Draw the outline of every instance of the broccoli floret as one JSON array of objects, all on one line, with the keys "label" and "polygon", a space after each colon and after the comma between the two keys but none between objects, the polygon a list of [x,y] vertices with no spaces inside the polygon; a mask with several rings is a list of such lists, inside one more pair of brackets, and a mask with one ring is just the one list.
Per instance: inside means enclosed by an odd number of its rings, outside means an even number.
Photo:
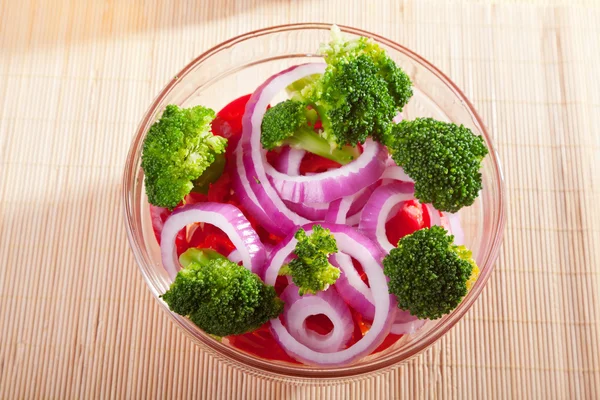
[{"label": "broccoli floret", "polygon": [[412,84],[409,78],[384,51],[379,45],[372,40],[364,37],[347,41],[342,36],[338,26],[333,26],[332,31],[332,41],[320,49],[327,64],[327,69],[320,80],[315,80],[313,84],[305,84],[301,91],[292,96],[296,99],[303,99],[306,104],[310,104],[318,111],[323,127],[323,137],[334,141],[339,145],[355,145],[363,142],[370,137],[383,142],[391,128],[393,118],[401,111],[412,95]]},{"label": "broccoli floret", "polygon": [[[288,86],[287,90],[291,100],[279,104],[267,111],[263,120],[262,133],[264,137],[262,142],[264,148],[269,149],[285,144],[297,147],[344,164],[357,157],[357,150],[353,147],[371,137],[382,143],[391,130],[393,118],[400,112],[412,95],[412,84],[409,78],[385,52],[382,48],[373,41],[363,37],[351,40],[344,39],[338,27],[334,26],[332,30],[332,41],[320,49],[328,66],[323,75],[312,75],[299,80]],[[317,135],[312,127],[317,111],[322,127]]]},{"label": "broccoli floret", "polygon": [[278,316],[283,310],[283,303],[277,296],[273,287],[264,284],[259,277],[243,267],[230,261],[221,255],[211,250],[189,249],[179,258],[184,268],[180,270],[170,288],[162,297],[172,311],[190,318],[190,320],[207,333],[220,337],[253,331],[269,320]]},{"label": "broccoli floret", "polygon": [[482,187],[482,176],[480,170],[482,160],[489,153],[481,136],[474,135],[471,130],[465,127],[428,118],[420,118],[410,121],[405,120],[394,126],[387,144],[394,160],[415,182],[415,195],[422,203],[431,203],[436,209],[454,213],[463,207],[472,205]]},{"label": "broccoli floret", "polygon": [[336,144],[329,142],[315,132],[312,127],[317,118],[315,111],[308,108],[304,103],[293,100],[288,100],[277,104],[266,111],[262,124],[261,141],[263,148],[270,150],[285,145],[305,150],[343,164],[347,164],[357,156],[355,149],[351,148],[336,148]]},{"label": "broccoli floret", "polygon": [[171,208],[175,207],[194,187],[194,182],[216,161],[214,160],[226,151],[227,139],[211,134],[211,123],[215,116],[214,110],[200,106],[184,109],[174,105],[168,105],[160,119],[152,125],[144,141],[142,153],[142,165],[145,175],[145,186],[149,202],[156,206]]},{"label": "broccoli floret", "polygon": [[385,275],[389,277],[389,292],[395,295],[400,309],[408,311],[413,315],[423,319],[437,319],[455,309],[479,276],[479,270],[472,257],[472,253],[465,246],[457,246],[453,244],[454,237],[448,234],[444,228],[437,226],[431,228],[424,228],[404,237],[398,242],[398,246],[390,251],[383,261]]},{"label": "broccoli floret", "polygon": [[280,270],[279,275],[290,275],[295,285],[298,286],[300,295],[307,293],[315,294],[319,291],[325,290],[339,278],[340,274],[340,270],[329,263],[328,258],[329,255],[338,251],[336,241],[329,229],[325,229],[320,225],[313,225],[313,232],[309,237],[305,230],[301,228],[296,232],[295,237],[298,241],[294,252],[297,257],[288,264],[283,266]]}]

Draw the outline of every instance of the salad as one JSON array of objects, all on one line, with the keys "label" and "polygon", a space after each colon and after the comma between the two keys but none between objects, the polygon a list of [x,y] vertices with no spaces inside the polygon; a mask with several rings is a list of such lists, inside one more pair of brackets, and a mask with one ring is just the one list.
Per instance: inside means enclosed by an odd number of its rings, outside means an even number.
[{"label": "salad", "polygon": [[[142,165],[154,232],[160,247],[163,266],[173,283],[161,297],[172,311],[188,318],[203,331],[221,341],[262,358],[319,366],[344,366],[391,346],[403,335],[415,332],[427,321],[441,318],[457,307],[478,278],[479,269],[465,245],[457,211],[473,204],[482,188],[481,164],[488,151],[482,138],[465,127],[428,118],[403,119],[402,110],[414,94],[410,78],[377,43],[367,38],[348,39],[333,25],[331,41],[318,49],[324,61],[293,66],[259,83],[254,93],[235,99],[217,113],[204,105],[187,108],[169,104],[147,133],[142,150]],[[288,99],[275,104],[274,99],[284,92]]]}]

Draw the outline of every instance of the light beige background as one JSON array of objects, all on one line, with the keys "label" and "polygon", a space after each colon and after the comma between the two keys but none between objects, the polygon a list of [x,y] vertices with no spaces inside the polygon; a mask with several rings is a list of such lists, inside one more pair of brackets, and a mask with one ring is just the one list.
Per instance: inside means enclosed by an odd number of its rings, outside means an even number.
[{"label": "light beige background", "polygon": [[[209,399],[342,398],[598,398],[600,394],[600,177],[600,26],[599,2],[543,1],[376,1],[371,5],[359,0],[140,1],[0,0],[0,398],[205,398]],[[306,21],[324,21],[356,26],[388,37],[423,55],[451,77],[475,104],[491,131],[504,166],[507,187],[508,217],[504,246],[486,290],[462,322],[428,351],[390,373],[354,384],[322,388],[281,385],[246,376],[224,366],[189,342],[160,310],[142,281],[127,244],[120,206],[120,179],[129,144],[141,115],[162,86],[193,57],[231,36],[270,25]]]}]

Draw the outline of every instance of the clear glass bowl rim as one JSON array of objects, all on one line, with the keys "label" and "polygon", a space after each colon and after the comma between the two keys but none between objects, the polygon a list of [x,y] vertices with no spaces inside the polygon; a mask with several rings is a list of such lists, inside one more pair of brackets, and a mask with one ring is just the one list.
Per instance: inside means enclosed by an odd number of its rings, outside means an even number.
[{"label": "clear glass bowl rim", "polygon": [[456,309],[417,341],[411,343],[394,354],[373,360],[367,364],[316,370],[307,370],[291,366],[275,365],[266,360],[260,360],[216,341],[206,335],[199,336],[183,323],[184,318],[171,312],[165,304],[158,299],[159,294],[155,288],[148,271],[151,266],[146,265],[142,247],[138,240],[139,227],[135,226],[133,215],[136,204],[131,188],[134,183],[139,166],[139,156],[145,133],[144,128],[156,113],[157,108],[179,82],[183,78],[199,64],[207,60],[213,55],[251,38],[279,32],[311,29],[330,30],[332,23],[296,23],[269,27],[245,33],[218,44],[197,57],[187,65],[164,87],[148,109],[138,127],[127,157],[123,178],[122,198],[124,216],[127,234],[134,256],[148,287],[162,306],[189,337],[223,361],[255,375],[286,380],[314,382],[314,379],[324,379],[330,382],[376,372],[381,372],[413,357],[433,344],[453,327],[471,307],[482,291],[490,276],[501,245],[505,222],[505,196],[504,179],[498,155],[492,143],[491,138],[481,118],[472,104],[460,89],[442,72],[432,64],[411,50],[393,41],[379,35],[356,28],[337,24],[343,31],[355,35],[369,37],[406,55],[434,74],[439,79],[466,105],[478,129],[482,132],[490,151],[489,157],[493,160],[494,184],[499,195],[497,215],[493,225],[491,245],[485,256],[481,274],[476,284],[467,296]]}]

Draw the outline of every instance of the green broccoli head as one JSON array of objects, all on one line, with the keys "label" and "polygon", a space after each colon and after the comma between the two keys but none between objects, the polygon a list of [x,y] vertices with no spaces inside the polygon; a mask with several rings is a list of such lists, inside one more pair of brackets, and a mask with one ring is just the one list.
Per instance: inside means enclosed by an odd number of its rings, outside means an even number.
[{"label": "green broccoli head", "polygon": [[336,142],[331,142],[316,133],[313,127],[317,117],[316,111],[303,102],[295,100],[286,100],[268,109],[264,115],[261,127],[261,143],[263,148],[270,150],[285,145],[304,150],[332,160],[342,164],[346,164],[351,161],[358,155],[355,149],[349,148],[337,148]]},{"label": "green broccoli head", "polygon": [[142,152],[142,165],[145,175],[145,186],[149,202],[155,206],[174,208],[194,187],[193,181],[199,178],[215,160],[218,155],[226,151],[227,139],[211,134],[211,123],[215,116],[214,110],[200,106],[184,109],[174,105],[168,105],[160,119],[150,128],[144,142]]},{"label": "green broccoli head", "polygon": [[[412,83],[408,77],[385,52],[382,48],[373,41],[364,37],[348,41],[343,38],[339,29],[336,25],[332,29],[332,41],[320,50],[324,56],[327,66],[324,75],[312,75],[298,80],[287,87],[287,91],[292,99],[276,105],[267,111],[263,119],[261,141],[264,148],[269,150],[284,145],[302,149],[342,164],[347,164],[359,156],[355,146],[371,137],[383,143],[391,128],[393,119],[402,109],[412,95]],[[321,120],[322,126],[317,134],[313,127],[317,117]]]},{"label": "green broccoli head", "polygon": [[259,277],[240,265],[234,263],[217,253],[209,250],[189,249],[180,259],[187,264],[178,274],[168,291],[162,297],[172,311],[190,318],[190,320],[207,333],[220,337],[253,331],[269,320],[278,316],[283,310],[283,303],[277,296],[273,287],[265,285]]},{"label": "green broccoli head", "polygon": [[471,130],[465,127],[428,118],[420,118],[412,121],[403,121],[394,126],[388,145],[394,160],[415,182],[415,195],[422,203],[432,203],[436,209],[454,213],[463,207],[472,205],[482,187],[482,177],[480,170],[482,160],[489,153],[481,136],[474,135]]},{"label": "green broccoli head", "polygon": [[391,128],[393,118],[401,111],[412,95],[412,84],[409,78],[384,51],[380,46],[370,39],[363,37],[347,41],[342,36],[338,28],[335,25],[332,29],[333,40],[320,51],[325,57],[327,68],[322,78],[311,85],[307,83],[301,92],[307,102],[314,105],[321,118],[324,130],[323,134],[326,139],[332,139],[339,145],[355,145],[363,142],[370,136],[382,142]]},{"label": "green broccoli head", "polygon": [[311,293],[313,294],[327,289],[329,285],[334,284],[340,275],[340,270],[329,263],[328,258],[329,255],[338,251],[336,241],[329,229],[325,229],[320,225],[314,225],[312,234],[308,236],[303,228],[299,229],[294,236],[298,241],[294,252],[297,257],[288,264],[282,267],[279,274],[282,275],[290,275],[295,285],[299,287],[299,294]]},{"label": "green broccoli head", "polygon": [[292,100],[288,100],[277,104],[267,110],[263,118],[261,129],[261,143],[264,148],[270,150],[280,146],[290,137],[303,127],[307,125],[307,118],[306,116],[307,108],[305,104],[301,102]]},{"label": "green broccoli head", "polygon": [[463,246],[453,245],[453,236],[447,234],[444,228],[437,226],[430,228],[424,228],[404,237],[398,242],[398,246],[390,251],[383,261],[385,275],[389,277],[389,291],[396,296],[399,308],[408,311],[413,315],[423,319],[437,319],[456,308],[478,277],[479,269],[472,258],[472,253]]}]

